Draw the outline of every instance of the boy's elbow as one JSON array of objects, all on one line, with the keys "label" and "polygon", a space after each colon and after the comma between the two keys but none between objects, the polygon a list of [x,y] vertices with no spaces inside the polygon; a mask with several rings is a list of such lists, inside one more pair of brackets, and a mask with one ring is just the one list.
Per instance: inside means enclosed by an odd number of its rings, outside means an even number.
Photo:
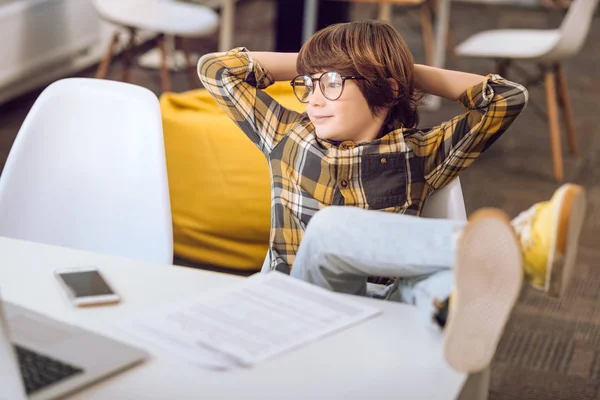
[{"label": "boy's elbow", "polygon": [[227,54],[225,53],[220,52],[217,52],[213,53],[208,53],[200,57],[199,61],[198,62],[198,66],[205,65],[206,65],[223,56]]},{"label": "boy's elbow", "polygon": [[515,85],[512,94],[506,99],[510,109],[514,110],[519,115],[526,107],[528,103],[529,99],[529,93],[527,89],[523,86],[516,83],[512,83]]},{"label": "boy's elbow", "polygon": [[523,106],[523,108],[525,108],[529,100],[529,93],[527,88],[521,85],[519,85],[520,87],[520,91],[521,103]]},{"label": "boy's elbow", "polygon": [[520,97],[521,97],[520,102],[520,112],[522,112],[526,107],[528,103],[529,99],[529,93],[526,87],[521,86],[522,89]]},{"label": "boy's elbow", "polygon": [[214,64],[214,61],[219,57],[220,53],[209,53],[202,56],[199,60],[197,64],[197,73],[201,81],[202,79],[207,76],[210,65]]}]

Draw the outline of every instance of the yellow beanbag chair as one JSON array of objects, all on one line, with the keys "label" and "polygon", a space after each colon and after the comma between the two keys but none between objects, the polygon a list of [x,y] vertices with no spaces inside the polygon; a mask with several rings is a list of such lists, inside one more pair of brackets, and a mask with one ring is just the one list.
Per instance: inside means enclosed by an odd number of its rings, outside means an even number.
[{"label": "yellow beanbag chair", "polygon": [[[218,267],[250,271],[258,271],[262,265],[268,246],[270,223],[270,178],[266,158],[235,124],[225,115],[204,88],[183,93],[164,93],[160,99],[172,212],[175,254],[189,260]],[[266,91],[286,107],[303,112],[305,107],[295,97],[288,82],[278,82]]]}]

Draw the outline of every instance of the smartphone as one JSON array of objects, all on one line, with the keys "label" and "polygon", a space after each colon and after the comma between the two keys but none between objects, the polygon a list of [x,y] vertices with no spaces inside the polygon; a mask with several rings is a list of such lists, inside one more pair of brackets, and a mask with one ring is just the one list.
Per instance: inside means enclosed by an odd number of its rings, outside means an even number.
[{"label": "smartphone", "polygon": [[115,292],[96,267],[78,267],[76,268],[65,268],[56,270],[55,274],[67,293],[73,304],[80,307],[87,306],[117,303],[120,301],[120,296]]}]

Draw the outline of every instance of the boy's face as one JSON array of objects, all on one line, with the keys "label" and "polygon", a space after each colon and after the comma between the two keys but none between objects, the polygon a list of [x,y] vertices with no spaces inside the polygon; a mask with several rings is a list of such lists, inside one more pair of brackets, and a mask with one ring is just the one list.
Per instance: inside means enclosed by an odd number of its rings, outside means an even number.
[{"label": "boy's face", "polygon": [[[338,141],[352,141],[358,144],[376,139],[386,116],[385,110],[379,115],[373,115],[365,98],[354,80],[346,80],[343,84],[343,90],[340,97],[335,102],[325,98],[317,81],[314,90],[307,98],[306,111],[315,128],[317,138]],[[312,78],[319,78],[322,74],[314,74]]]}]

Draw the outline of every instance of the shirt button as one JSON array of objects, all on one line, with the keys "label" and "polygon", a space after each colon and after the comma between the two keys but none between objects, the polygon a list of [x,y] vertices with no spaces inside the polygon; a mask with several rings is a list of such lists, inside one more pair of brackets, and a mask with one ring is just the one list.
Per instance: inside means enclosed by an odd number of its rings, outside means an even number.
[{"label": "shirt button", "polygon": [[341,186],[345,188],[348,186],[348,181],[346,180],[342,180],[340,183]]},{"label": "shirt button", "polygon": [[351,149],[355,147],[354,143],[351,141],[345,141],[340,144],[340,149],[344,150],[349,149]]},{"label": "shirt button", "polygon": [[387,159],[386,157],[382,157],[380,161],[382,164],[386,164],[387,163]]}]

